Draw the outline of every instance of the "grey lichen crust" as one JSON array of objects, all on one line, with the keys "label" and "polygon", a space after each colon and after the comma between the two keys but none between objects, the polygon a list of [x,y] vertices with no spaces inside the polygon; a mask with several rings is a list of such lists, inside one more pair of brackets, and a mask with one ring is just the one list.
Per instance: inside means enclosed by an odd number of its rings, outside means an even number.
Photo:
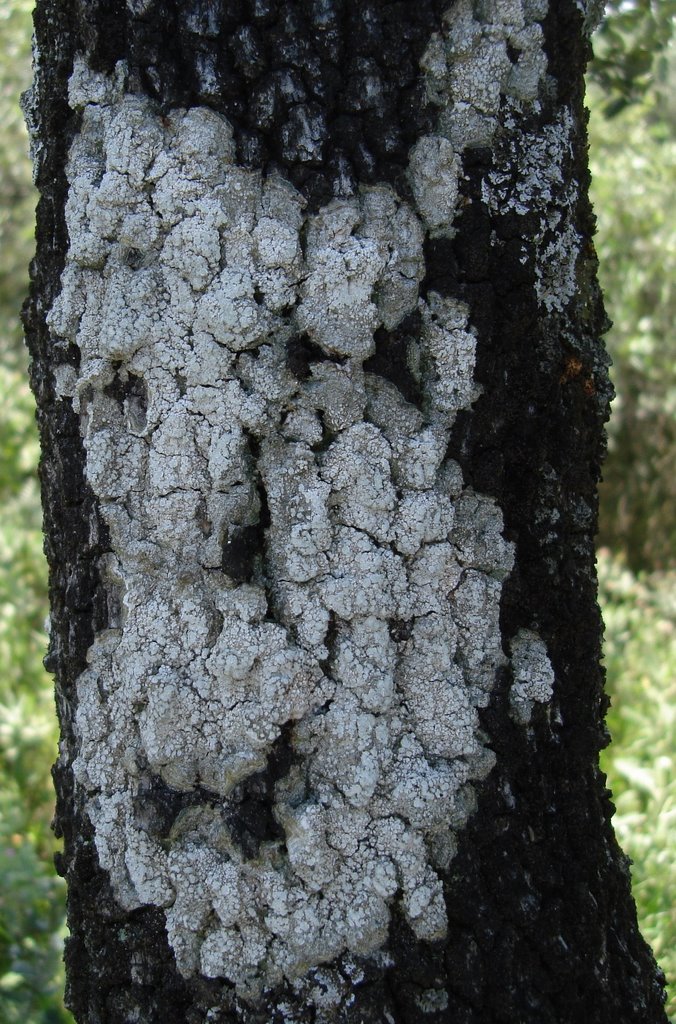
[{"label": "grey lichen crust", "polygon": [[[415,208],[388,186],[366,187],[311,214],[289,181],[236,165],[230,125],[208,108],[159,112],[143,97],[126,93],[124,66],[108,78],[76,63],[69,98],[83,118],[70,152],[67,215],[70,245],[60,296],[48,316],[52,332],[78,346],[80,365],[59,367],[56,388],[78,411],[87,454],[87,475],[110,533],[111,551],[100,568],[109,593],[109,627],[97,636],[78,684],[76,779],[85,792],[100,862],[122,907],[160,906],[180,972],[228,978],[246,998],[347,953],[371,955],[384,946],[395,901],[420,940],[443,937],[447,917],[438,870],[447,867],[474,802],[473,783],[488,775],[495,758],[477,720],[504,657],[498,619],[501,584],[514,560],[496,503],[465,486],[459,466],[445,457],[454,417],[476,399],[474,337],[464,304],[433,293],[420,297],[425,233],[452,235],[463,147],[491,140],[501,103],[536,104],[545,68],[540,24],[547,4],[506,0],[473,4],[461,1],[449,9],[444,34],[432,39],[422,63],[440,112],[439,134],[424,137],[412,148],[409,173]],[[241,786],[267,766],[284,737],[292,744],[288,766],[275,783],[272,810],[277,832],[247,852],[231,827]],[[414,313],[422,324],[408,359],[425,401],[414,407],[391,382],[364,370],[378,328],[389,332]],[[187,795],[207,790],[212,799],[185,803],[166,836],[159,836],[148,812],[149,795],[158,784]],[[520,637],[512,650],[515,661],[546,660],[536,640]],[[245,567],[232,557],[264,525],[265,535]],[[301,373],[288,356],[298,344],[311,354]]]},{"label": "grey lichen crust", "polygon": [[530,722],[533,709],[536,703],[547,704],[551,701],[555,679],[554,673],[544,641],[534,631],[521,629],[511,642],[511,661],[514,679],[510,694],[510,701],[513,718],[518,722],[525,725]]}]

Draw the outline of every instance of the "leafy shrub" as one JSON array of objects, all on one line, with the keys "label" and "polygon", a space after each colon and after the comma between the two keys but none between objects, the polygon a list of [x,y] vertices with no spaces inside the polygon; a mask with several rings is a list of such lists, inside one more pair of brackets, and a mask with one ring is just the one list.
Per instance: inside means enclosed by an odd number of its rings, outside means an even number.
[{"label": "leafy shrub", "polygon": [[643,935],[651,945],[672,986],[668,1009],[676,1020],[676,918],[673,911],[673,894],[676,890],[676,781],[673,752],[676,748],[676,572],[634,575],[623,562],[605,549],[598,554],[600,593],[606,626],[605,657],[611,706],[607,721],[613,742],[602,755],[602,768],[608,775],[617,810],[613,821],[619,843],[632,861],[633,888]]},{"label": "leafy shrub", "polygon": [[595,58],[590,70],[590,77],[599,85],[603,95],[603,111],[606,117],[612,117],[643,96],[665,73],[665,52],[673,38],[676,19],[676,0],[606,0],[606,15],[596,33],[594,42]]},{"label": "leafy shrub", "polygon": [[5,1024],[59,1024],[70,1019],[63,1010],[61,953],[64,912],[64,888],[52,865],[55,843],[48,826],[53,812],[53,792],[48,768],[55,755],[56,726],[50,681],[40,663],[45,647],[44,621],[47,600],[44,558],[42,554],[39,505],[36,476],[37,444],[32,401],[24,374],[13,368],[1,367],[0,376],[0,501],[3,511],[0,527],[0,664],[4,665],[0,683],[0,1020]]},{"label": "leafy shrub", "polygon": [[28,144],[22,113],[18,103],[19,94],[30,85],[30,53],[32,0],[6,0],[0,7],[0,39],[2,58],[0,62],[0,121],[2,128],[0,143],[0,319],[0,356],[4,364],[21,365],[21,334],[18,313],[26,288],[27,267],[33,251],[33,233],[35,194],[32,186],[30,166],[27,157]]},{"label": "leafy shrub", "polygon": [[670,982],[669,1017],[676,1022],[676,922],[671,901],[676,879],[676,784],[673,759],[676,727],[676,519],[676,365],[673,336],[676,319],[676,226],[671,209],[676,186],[676,98],[675,0],[610,0],[608,18],[595,38],[596,59],[592,66],[590,138],[593,200],[598,220],[597,248],[607,308],[614,325],[607,337],[617,395],[609,428],[609,451],[601,493],[600,537],[605,547],[599,554],[600,601],[606,625],[605,652],[608,691],[612,701],[608,722],[613,742],[601,757],[618,810],[613,822],[621,846],[633,861],[632,876],[640,926]]},{"label": "leafy shrub", "polygon": [[[591,89],[592,111],[590,126],[592,183],[592,197],[598,221],[597,245],[601,281],[613,326],[606,339],[614,363],[613,376],[617,394],[609,427],[609,450],[601,496],[601,543],[622,553],[633,570],[670,568],[676,551],[676,393],[675,327],[676,319],[676,221],[673,216],[673,197],[676,192],[676,119],[664,117],[660,89],[654,87],[641,102],[628,107],[610,121],[601,114],[603,96]],[[670,56],[670,80],[676,88],[676,52]]]}]

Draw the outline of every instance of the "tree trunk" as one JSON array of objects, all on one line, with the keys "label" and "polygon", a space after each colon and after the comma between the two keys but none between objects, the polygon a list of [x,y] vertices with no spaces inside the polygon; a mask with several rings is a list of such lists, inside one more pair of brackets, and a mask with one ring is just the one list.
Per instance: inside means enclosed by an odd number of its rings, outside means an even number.
[{"label": "tree trunk", "polygon": [[595,4],[560,0],[292,0],[37,0],[35,86],[27,101],[39,189],[38,247],[26,317],[43,443],[42,479],[53,610],[48,666],[55,672],[63,742],[55,774],[62,871],[69,883],[68,1002],[80,1022],[450,1022],[664,1022],[662,979],[637,928],[626,863],[615,842],[597,753],[606,740],[594,554],[596,492],[609,396],[587,190],[583,77]]}]

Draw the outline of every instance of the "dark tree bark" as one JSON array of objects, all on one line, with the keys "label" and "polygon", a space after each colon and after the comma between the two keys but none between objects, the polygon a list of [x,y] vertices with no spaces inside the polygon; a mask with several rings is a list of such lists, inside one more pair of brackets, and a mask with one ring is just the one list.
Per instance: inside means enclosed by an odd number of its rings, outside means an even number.
[{"label": "dark tree bark", "polygon": [[27,103],[40,199],[31,295],[25,313],[43,450],[41,470],[52,605],[48,666],[55,674],[63,744],[55,771],[61,871],[68,880],[67,1001],[80,1022],[530,1022],[664,1022],[662,977],[638,931],[626,861],[616,843],[598,753],[606,741],[594,555],[598,483],[610,393],[588,199],[583,79],[593,5],[564,0],[292,0],[37,0],[35,85]]}]

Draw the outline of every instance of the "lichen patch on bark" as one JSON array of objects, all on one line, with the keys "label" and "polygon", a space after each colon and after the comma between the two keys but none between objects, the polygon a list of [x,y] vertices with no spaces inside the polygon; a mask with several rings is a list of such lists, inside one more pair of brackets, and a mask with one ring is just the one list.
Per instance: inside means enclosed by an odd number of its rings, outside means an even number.
[{"label": "lichen patch on bark", "polygon": [[533,709],[536,703],[547,704],[552,698],[555,676],[545,644],[535,631],[521,629],[511,642],[511,658],[514,681],[510,694],[510,701],[513,717],[520,723],[525,725],[530,722]]},{"label": "lichen patch on bark", "polygon": [[[505,658],[499,624],[500,588],[514,561],[497,503],[467,486],[447,451],[453,420],[481,394],[474,378],[476,336],[465,303],[422,287],[425,238],[453,238],[464,149],[493,141],[502,104],[536,104],[544,73],[538,5],[505,2],[453,5],[422,59],[430,98],[440,109],[437,133],[423,135],[410,151],[407,196],[388,184],[363,185],[312,210],[289,179],[238,164],[229,120],[203,106],[159,112],[150,100],[126,91],[124,65],[107,77],[76,61],[69,101],[83,118],[69,155],[67,220],[70,245],[60,293],[49,314],[50,330],[78,347],[80,365],[56,370],[56,388],[78,413],[87,454],[87,476],[110,534],[111,551],[101,568],[109,593],[109,626],[97,635],[78,683],[76,782],[84,789],[99,858],[121,907],[161,906],[180,972],[228,979],[247,1000],[346,954],[373,956],[385,945],[395,905],[421,941],[441,938],[447,925],[441,877],[475,802],[473,785],[490,773],[495,757],[478,721]],[[406,347],[406,368],[421,401],[369,369],[380,339],[414,317],[419,328]],[[152,812],[153,794],[179,794],[170,822]],[[252,787],[265,778],[256,825],[245,817]],[[295,145],[311,150],[316,129],[299,124]],[[440,996],[431,989],[420,1012],[437,1012]]]}]

